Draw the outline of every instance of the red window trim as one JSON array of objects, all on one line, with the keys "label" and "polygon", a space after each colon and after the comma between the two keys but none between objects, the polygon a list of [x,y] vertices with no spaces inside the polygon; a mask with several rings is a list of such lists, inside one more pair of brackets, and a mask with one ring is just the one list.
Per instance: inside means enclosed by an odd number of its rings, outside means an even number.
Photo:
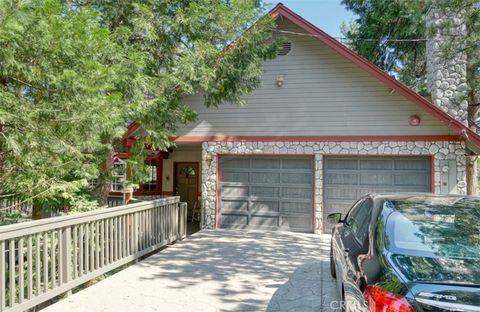
[{"label": "red window trim", "polygon": [[155,190],[153,191],[145,191],[143,188],[143,184],[140,184],[138,189],[133,192],[134,195],[160,195],[160,194],[162,190],[163,166],[163,159],[158,159],[158,157],[147,157],[146,161],[149,161],[154,163],[156,167],[156,177],[157,177]]}]

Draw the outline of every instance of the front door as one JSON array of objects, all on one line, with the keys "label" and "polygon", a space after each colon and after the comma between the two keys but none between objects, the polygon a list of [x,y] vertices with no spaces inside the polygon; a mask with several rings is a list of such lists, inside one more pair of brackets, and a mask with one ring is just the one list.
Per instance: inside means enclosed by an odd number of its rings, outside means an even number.
[{"label": "front door", "polygon": [[175,192],[177,196],[180,196],[180,201],[188,203],[188,213],[190,217],[194,206],[197,201],[198,181],[199,170],[198,169],[198,163],[192,162],[176,162],[174,166],[175,168]]}]

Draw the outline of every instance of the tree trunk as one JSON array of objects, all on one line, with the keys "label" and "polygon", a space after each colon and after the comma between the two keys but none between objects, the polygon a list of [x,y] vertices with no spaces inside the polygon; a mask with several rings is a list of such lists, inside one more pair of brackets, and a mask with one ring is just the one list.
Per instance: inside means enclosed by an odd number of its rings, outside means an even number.
[{"label": "tree trunk", "polygon": [[[467,195],[477,195],[478,191],[477,163],[477,156],[466,156],[466,173]],[[479,108],[476,104],[475,97],[475,91],[471,90],[468,95],[468,106],[467,110],[468,120],[469,127],[472,131],[477,132],[477,127],[475,123],[476,119],[478,115]]]},{"label": "tree trunk", "polygon": [[100,205],[108,205],[108,197],[110,190],[110,183],[111,169],[113,165],[113,161],[112,163],[114,153],[112,149],[107,154],[105,159],[100,166],[101,173],[97,182],[96,191],[100,199]]},{"label": "tree trunk", "polygon": [[35,220],[42,219],[43,205],[38,202],[34,201],[32,205],[32,219]]},{"label": "tree trunk", "polygon": [[477,166],[477,156],[466,156],[466,174],[467,194],[470,195],[477,195],[478,191]]}]

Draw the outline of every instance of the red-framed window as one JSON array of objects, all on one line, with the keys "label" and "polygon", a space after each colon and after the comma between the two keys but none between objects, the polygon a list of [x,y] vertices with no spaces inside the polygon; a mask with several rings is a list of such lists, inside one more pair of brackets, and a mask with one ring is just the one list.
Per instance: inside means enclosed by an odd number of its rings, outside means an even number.
[{"label": "red-framed window", "polygon": [[[151,151],[151,154],[147,156],[145,162],[147,174],[137,189],[134,189],[134,195],[161,195],[162,189],[163,159],[168,159],[169,152]],[[127,152],[118,152],[114,155],[112,170],[112,180],[110,190],[110,195],[120,195],[124,190],[126,181],[132,174],[132,169],[127,166],[127,161],[130,156],[130,147],[136,139],[126,138],[123,143],[126,148]],[[150,150],[152,149],[149,145],[145,144],[145,149]]]},{"label": "red-framed window", "polygon": [[134,194],[142,193],[146,194],[155,193],[161,193],[161,177],[162,179],[161,171],[161,165],[162,159],[157,160],[148,160],[145,162],[146,170],[146,175],[139,188],[134,190]]}]

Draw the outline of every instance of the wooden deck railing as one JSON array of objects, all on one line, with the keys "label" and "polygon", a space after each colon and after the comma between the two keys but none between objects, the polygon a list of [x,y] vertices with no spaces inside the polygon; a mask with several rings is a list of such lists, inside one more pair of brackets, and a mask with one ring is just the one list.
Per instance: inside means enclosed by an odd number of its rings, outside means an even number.
[{"label": "wooden deck railing", "polygon": [[185,237],[187,209],[186,204],[179,201],[179,197],[170,197],[151,201],[59,217],[11,225],[0,227],[0,311],[23,311],[71,290],[84,283],[136,259],[165,245]]},{"label": "wooden deck railing", "polygon": [[32,206],[29,202],[25,202],[20,199],[14,194],[0,194],[0,214],[3,213],[12,213],[16,212],[23,213],[30,215],[32,210]]}]

